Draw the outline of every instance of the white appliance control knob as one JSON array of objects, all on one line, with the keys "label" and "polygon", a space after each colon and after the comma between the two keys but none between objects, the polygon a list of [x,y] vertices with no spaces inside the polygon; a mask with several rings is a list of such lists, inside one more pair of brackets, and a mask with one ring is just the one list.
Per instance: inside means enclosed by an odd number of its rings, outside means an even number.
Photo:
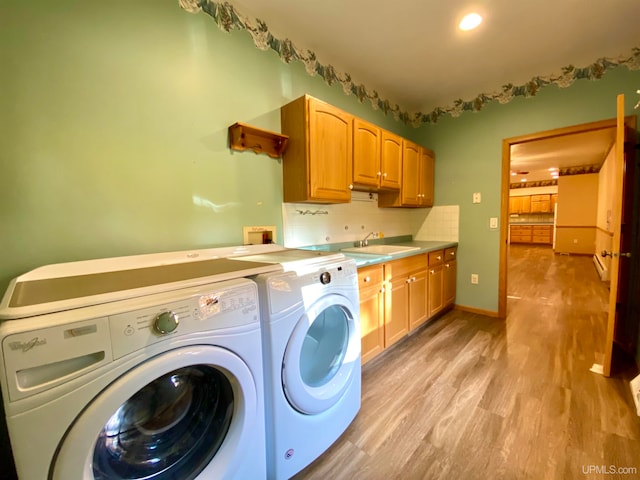
[{"label": "white appliance control knob", "polygon": [[162,335],[168,334],[174,331],[178,327],[179,321],[179,317],[175,312],[171,311],[166,311],[158,314],[154,319],[153,326],[156,332]]}]

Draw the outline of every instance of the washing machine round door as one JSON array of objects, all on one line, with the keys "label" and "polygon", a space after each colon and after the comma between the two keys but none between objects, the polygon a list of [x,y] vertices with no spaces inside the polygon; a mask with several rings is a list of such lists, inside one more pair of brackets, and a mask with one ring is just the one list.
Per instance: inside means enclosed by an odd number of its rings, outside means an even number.
[{"label": "washing machine round door", "polygon": [[285,394],[290,404],[299,411],[306,414],[317,414],[330,408],[338,402],[354,379],[354,372],[360,362],[360,338],[357,320],[357,308],[342,295],[332,294],[321,298],[304,313],[295,326],[286,348],[282,373],[282,382]]},{"label": "washing machine round door", "polygon": [[74,479],[198,479],[221,478],[238,467],[243,460],[245,445],[250,440],[259,405],[254,379],[247,365],[237,356],[227,350],[213,346],[194,346],[173,350],[152,358],[126,373],[103,390],[76,419],[62,440],[52,466],[51,478],[63,480]]}]

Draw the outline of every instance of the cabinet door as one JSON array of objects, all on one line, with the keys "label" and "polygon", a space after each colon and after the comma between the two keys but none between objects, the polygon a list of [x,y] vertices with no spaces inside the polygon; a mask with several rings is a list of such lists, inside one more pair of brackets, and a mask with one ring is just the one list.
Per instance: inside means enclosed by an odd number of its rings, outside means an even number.
[{"label": "cabinet door", "polygon": [[384,295],[382,279],[382,265],[376,265],[358,270],[359,284],[360,312],[361,342],[361,360],[363,364],[382,352],[384,348]]},{"label": "cabinet door", "polygon": [[338,202],[350,202],[351,193],[352,159],[353,155],[352,144],[352,116],[335,107],[310,97],[309,102],[309,157],[310,197],[315,200],[324,200]]},{"label": "cabinet door", "polygon": [[381,156],[381,129],[354,116],[353,133],[353,183],[359,185],[375,188],[379,186],[380,180],[382,173],[380,168]]},{"label": "cabinet door", "polygon": [[408,332],[408,299],[409,291],[405,276],[401,278],[394,278],[388,281],[385,290],[385,346],[387,347],[403,338]]},{"label": "cabinet door", "polygon": [[444,306],[455,304],[456,290],[457,264],[455,260],[453,261],[447,261],[444,265],[443,273],[444,275]]},{"label": "cabinet door", "polygon": [[510,213],[521,213],[522,209],[522,197],[517,196],[515,197],[510,197]]},{"label": "cabinet door", "polygon": [[387,190],[400,190],[401,186],[402,162],[402,138],[399,136],[385,130],[381,130],[381,169],[380,187]]},{"label": "cabinet door", "polygon": [[434,163],[435,161],[433,152],[425,148],[422,148],[420,167],[420,176],[419,174],[420,183],[419,188],[420,206],[427,207],[433,206],[434,202]]},{"label": "cabinet door", "polygon": [[531,196],[527,195],[521,197],[521,204],[520,213],[531,213]]},{"label": "cabinet door", "polygon": [[409,292],[409,330],[413,330],[425,322],[428,317],[428,305],[427,272],[425,271],[420,271],[410,276],[408,280]]},{"label": "cabinet door", "polygon": [[429,295],[429,318],[433,317],[436,314],[444,307],[443,264],[433,267],[429,267],[428,287]]},{"label": "cabinet door", "polygon": [[371,288],[360,291],[360,315],[361,337],[361,349],[362,365],[383,351],[384,347],[384,299],[382,291],[379,285],[377,288]]},{"label": "cabinet door", "polygon": [[421,147],[404,139],[403,144],[402,177],[401,204],[408,206],[420,206],[419,187],[420,182],[419,178],[421,157]]}]

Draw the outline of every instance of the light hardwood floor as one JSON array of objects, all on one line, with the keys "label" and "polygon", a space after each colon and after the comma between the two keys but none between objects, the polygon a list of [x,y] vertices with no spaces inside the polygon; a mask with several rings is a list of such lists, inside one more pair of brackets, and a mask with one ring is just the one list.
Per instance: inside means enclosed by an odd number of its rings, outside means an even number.
[{"label": "light hardwood floor", "polygon": [[298,480],[315,479],[385,480],[390,479],[545,479],[640,478],[640,419],[636,414],[628,383],[635,370],[611,380],[589,371],[604,340],[608,289],[598,278],[590,257],[555,255],[549,247],[515,246],[510,249],[508,287],[508,314],[507,321],[453,310],[363,367],[362,409],[348,430],[327,452],[294,478]]}]

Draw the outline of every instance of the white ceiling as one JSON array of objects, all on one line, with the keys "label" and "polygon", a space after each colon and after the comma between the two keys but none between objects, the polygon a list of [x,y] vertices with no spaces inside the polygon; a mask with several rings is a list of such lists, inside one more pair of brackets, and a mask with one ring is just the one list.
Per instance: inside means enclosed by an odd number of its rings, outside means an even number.
[{"label": "white ceiling", "polygon": [[[379,93],[380,97],[398,105],[405,111],[427,113],[438,107],[449,107],[458,99],[469,101],[484,93],[499,92],[504,84],[523,85],[534,77],[560,74],[563,68],[571,65],[578,68],[587,67],[603,57],[611,58],[630,57],[633,47],[640,47],[640,0],[386,0],[228,0],[243,17],[263,20],[274,37],[291,40],[296,47],[314,52],[319,63],[333,66],[337,71],[350,74],[353,81]],[[520,162],[517,168],[531,170],[545,169],[549,166],[572,166],[589,164],[610,148],[609,136],[596,135],[579,138],[566,137],[562,140],[533,142],[512,154],[512,163]],[[457,25],[462,16],[471,11],[482,13],[484,20],[479,28],[470,32],[459,32]],[[592,156],[585,157],[588,145]]]},{"label": "white ceiling", "polygon": [[601,166],[615,141],[616,128],[604,128],[600,129],[547,138],[511,145],[511,171],[516,174],[511,176],[511,182],[515,183],[524,179],[528,182],[542,181],[551,179],[549,168],[566,169],[572,167]]},{"label": "white ceiling", "polygon": [[[559,74],[565,66],[585,67],[604,57],[630,56],[633,47],[640,46],[640,1],[634,0],[366,0],[230,0],[243,16],[264,21],[275,38],[289,39],[299,48],[314,51],[320,64],[332,64],[336,70],[350,74],[354,82],[378,91],[381,97],[398,104],[405,111],[426,113],[437,107],[449,106],[457,99],[470,100],[483,93],[500,91],[504,84],[523,85],[533,77]],[[462,32],[456,27],[462,16],[473,9],[484,15],[484,22],[476,31]]]}]

